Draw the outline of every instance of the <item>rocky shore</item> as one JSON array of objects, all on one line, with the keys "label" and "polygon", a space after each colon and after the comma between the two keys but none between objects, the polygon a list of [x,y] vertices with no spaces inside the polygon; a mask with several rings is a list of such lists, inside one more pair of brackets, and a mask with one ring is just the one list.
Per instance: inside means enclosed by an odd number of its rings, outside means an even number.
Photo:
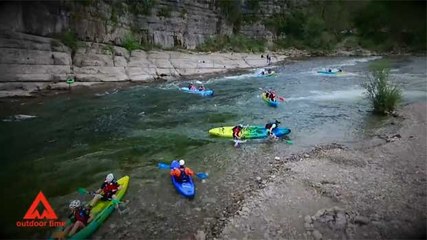
[{"label": "rocky shore", "polygon": [[326,239],[355,239],[426,238],[426,200],[427,192],[426,188],[427,128],[427,104],[412,104],[401,109],[398,114],[385,121],[382,127],[369,134],[366,139],[351,146],[346,146],[336,143],[324,146],[316,146],[311,151],[285,156],[278,156],[267,161],[272,165],[270,174],[264,177],[254,177],[254,184],[244,191],[236,195],[234,202],[217,221],[214,226],[199,232],[195,235],[196,239]]}]

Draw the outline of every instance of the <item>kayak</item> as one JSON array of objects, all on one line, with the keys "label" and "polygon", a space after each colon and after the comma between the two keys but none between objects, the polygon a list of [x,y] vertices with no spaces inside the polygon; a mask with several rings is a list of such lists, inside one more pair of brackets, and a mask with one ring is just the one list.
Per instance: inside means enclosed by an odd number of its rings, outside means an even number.
[{"label": "kayak", "polygon": [[334,71],[328,72],[330,71],[317,71],[317,73],[327,75],[343,75],[344,73],[345,72]]},{"label": "kayak", "polygon": [[269,106],[276,107],[280,104],[279,103],[276,99],[276,101],[270,101],[272,100],[268,98],[264,95],[266,94],[261,94],[261,96],[264,102],[266,102]]},{"label": "kayak", "polygon": [[[110,201],[100,201],[91,209],[91,214],[94,214],[96,216],[86,227],[82,229],[68,239],[86,239],[90,237],[108,217],[115,209],[115,205]],[[121,200],[126,192],[129,182],[129,176],[125,176],[116,181],[120,184],[121,188],[116,195],[118,200]],[[72,224],[71,221],[67,221],[66,227],[60,229],[59,231],[63,231],[68,225]]]},{"label": "kayak", "polygon": [[[171,175],[171,180],[173,185],[177,191],[179,193],[185,197],[190,198],[194,198],[195,194],[195,186],[193,182],[193,180],[191,176],[188,176],[188,180],[182,182],[178,182],[173,175],[172,177]],[[179,163],[177,160],[173,160],[170,166],[170,169],[179,168]]]},{"label": "kayak", "polygon": [[[268,137],[267,128],[266,130],[264,126],[250,126],[243,128],[241,135],[242,140],[243,139],[247,139],[266,138]],[[232,138],[232,128],[234,127],[228,126],[224,126],[226,127],[222,127],[214,128],[209,130],[209,134],[215,136],[228,138]],[[273,130],[273,132],[277,137],[282,137],[290,133],[291,131],[290,129],[286,128],[277,128]]]},{"label": "kayak", "polygon": [[272,73],[268,74],[258,74],[255,76],[260,77],[272,77],[278,75],[273,71]]},{"label": "kayak", "polygon": [[213,90],[191,90],[187,87],[181,87],[180,90],[188,93],[197,94],[203,96],[211,96],[215,93],[214,92]]}]

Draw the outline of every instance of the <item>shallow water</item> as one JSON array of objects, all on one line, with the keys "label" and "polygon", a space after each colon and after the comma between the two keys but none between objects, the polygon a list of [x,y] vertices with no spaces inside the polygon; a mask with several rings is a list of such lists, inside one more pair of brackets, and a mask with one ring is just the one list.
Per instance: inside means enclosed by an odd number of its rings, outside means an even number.
[{"label": "shallow water", "polygon": [[[255,176],[261,176],[267,172],[268,167],[265,159],[311,147],[316,144],[335,142],[351,143],[361,137],[372,121],[369,102],[364,98],[364,92],[360,85],[367,73],[368,65],[376,58],[315,58],[277,67],[278,77],[260,78],[250,73],[212,79],[193,79],[205,82],[207,88],[215,90],[215,97],[203,97],[178,91],[178,87],[187,84],[178,82],[133,87],[117,90],[101,91],[96,89],[31,100],[18,100],[0,105],[0,138],[2,167],[0,175],[5,183],[2,192],[1,219],[2,236],[10,237],[34,237],[34,231],[15,228],[15,221],[21,220],[37,193],[41,190],[52,204],[58,215],[64,217],[69,200],[75,198],[89,200],[84,196],[79,196],[75,191],[79,186],[93,190],[100,184],[107,173],[112,172],[117,176],[131,175],[131,183],[126,198],[131,200],[131,213],[123,219],[117,213],[93,236],[115,238],[123,235],[125,231],[138,232],[138,237],[146,239],[176,238],[191,234],[205,225],[212,224],[229,203],[235,190],[250,183]],[[283,126],[292,129],[290,137],[295,144],[290,145],[285,142],[268,143],[263,140],[250,141],[236,150],[230,140],[210,137],[207,132],[210,128],[240,123],[262,125],[274,119],[281,121]],[[400,57],[391,59],[392,65],[391,77],[404,91],[404,104],[421,101],[427,102],[426,57]],[[196,198],[192,202],[182,198],[173,190],[167,171],[156,169],[156,163],[184,158],[188,166],[197,171],[209,172],[209,179],[204,183],[196,180],[197,190]],[[287,100],[277,108],[268,107],[260,98],[260,88],[272,88]],[[315,72],[323,68],[341,66],[347,74],[343,76],[320,76]],[[10,117],[19,114],[37,116],[33,118],[17,120]],[[127,222],[131,224],[120,225],[122,229],[112,232],[109,225]],[[44,231],[36,237],[46,236]]]}]

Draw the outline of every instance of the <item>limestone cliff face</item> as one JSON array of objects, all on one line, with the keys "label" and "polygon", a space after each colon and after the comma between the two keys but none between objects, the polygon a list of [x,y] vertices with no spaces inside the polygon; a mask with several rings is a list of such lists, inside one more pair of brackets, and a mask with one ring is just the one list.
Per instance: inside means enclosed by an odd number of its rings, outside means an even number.
[{"label": "limestone cliff face", "polygon": [[[260,67],[266,64],[265,59],[260,58],[260,54],[206,54],[165,51],[148,51],[137,50],[130,52],[120,46],[127,35],[132,34],[140,42],[160,45],[164,49],[176,47],[193,49],[210,37],[221,34],[231,34],[237,29],[221,15],[214,0],[157,0],[148,13],[146,6],[139,3],[153,2],[150,0],[90,0],[68,1],[55,0],[34,2],[20,1],[0,1],[0,73],[0,96],[28,95],[32,92],[47,88],[67,88],[65,80],[70,77],[76,78],[76,85],[88,85],[99,82],[114,81],[152,81],[156,79],[172,79],[182,76],[218,72],[234,68]],[[275,36],[263,26],[261,20],[256,23],[240,26],[239,33],[252,37],[260,37],[272,40]],[[263,16],[268,16],[286,5],[277,4],[278,0],[267,0],[262,4]],[[76,34],[79,41],[78,47],[71,49],[60,40],[64,33],[71,30]],[[273,62],[284,59],[273,57]]]},{"label": "limestone cliff face", "polygon": [[[228,35],[233,32],[233,25],[228,22],[219,9],[215,0],[135,0],[131,1],[113,0],[81,0],[77,1],[41,1],[37,2],[17,1],[0,1],[0,30],[9,30],[47,37],[54,37],[69,29],[75,32],[80,40],[87,41],[120,45],[126,35],[132,32],[143,42],[159,45],[164,48],[181,47],[189,49],[193,49],[210,37],[220,34]],[[275,36],[262,25],[262,20],[286,7],[286,1],[274,0],[266,0],[259,3],[259,10],[245,10],[245,1],[241,1],[242,12],[248,14],[257,16],[257,22],[248,24],[242,22],[239,33],[252,37],[259,37],[271,39]],[[147,6],[149,2],[154,2],[151,6]]]}]

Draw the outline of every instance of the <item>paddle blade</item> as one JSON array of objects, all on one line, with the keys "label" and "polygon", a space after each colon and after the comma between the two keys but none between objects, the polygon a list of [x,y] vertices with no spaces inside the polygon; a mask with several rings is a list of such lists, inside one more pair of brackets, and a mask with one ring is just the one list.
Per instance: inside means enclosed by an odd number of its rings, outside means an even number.
[{"label": "paddle blade", "polygon": [[196,173],[196,176],[200,179],[204,179],[208,178],[208,174],[203,172],[198,172],[200,173]]},{"label": "paddle blade", "polygon": [[170,165],[165,163],[158,163],[158,168],[161,169],[170,169]]},{"label": "paddle blade", "polygon": [[284,100],[285,102],[285,98],[281,97],[279,97],[279,100],[283,102]]},{"label": "paddle blade", "polygon": [[293,143],[293,141],[289,140],[287,140],[286,143],[292,145]]},{"label": "paddle blade", "polygon": [[89,190],[88,192],[87,190],[83,188],[79,188],[78,187],[77,192],[82,195],[85,194],[89,194]]}]

